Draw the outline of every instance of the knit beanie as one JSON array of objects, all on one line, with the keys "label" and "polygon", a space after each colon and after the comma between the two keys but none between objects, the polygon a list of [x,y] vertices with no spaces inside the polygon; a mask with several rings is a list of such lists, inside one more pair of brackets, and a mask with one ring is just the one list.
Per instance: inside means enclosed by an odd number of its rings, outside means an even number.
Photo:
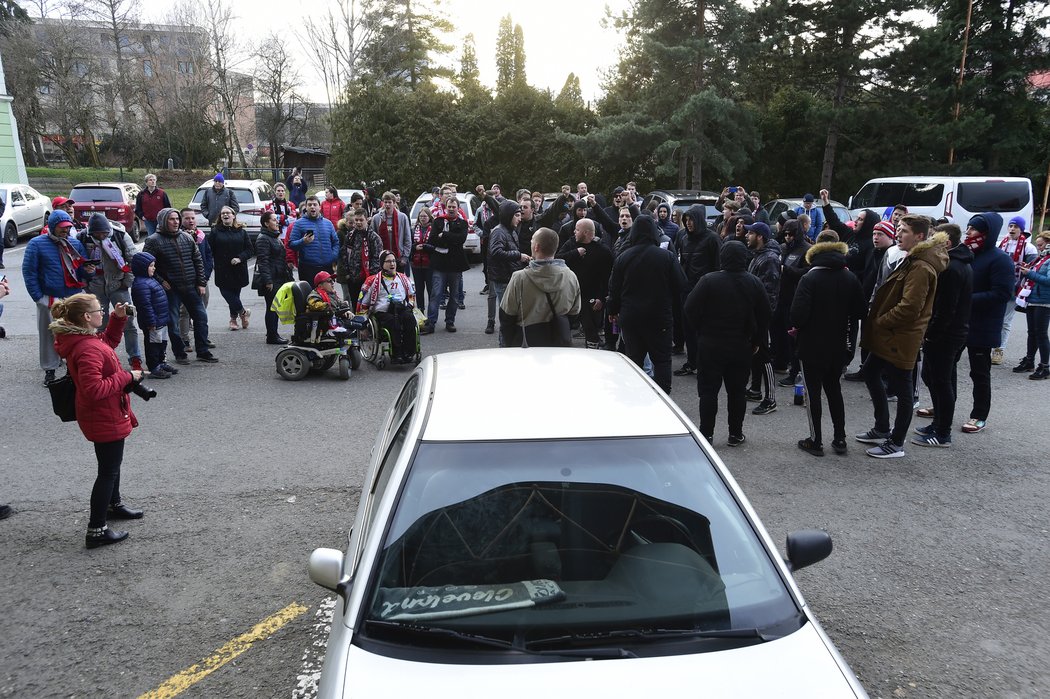
[{"label": "knit beanie", "polygon": [[881,221],[876,223],[872,231],[882,233],[890,238],[894,241],[897,241],[897,234],[896,230],[890,222],[886,221]]}]

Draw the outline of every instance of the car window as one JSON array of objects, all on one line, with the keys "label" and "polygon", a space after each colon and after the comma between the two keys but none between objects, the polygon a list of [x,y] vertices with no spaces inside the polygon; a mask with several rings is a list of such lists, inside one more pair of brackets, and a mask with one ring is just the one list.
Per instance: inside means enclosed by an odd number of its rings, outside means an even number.
[{"label": "car window", "polygon": [[257,197],[259,202],[264,202],[272,200],[274,195],[272,187],[268,184],[259,185]]},{"label": "car window", "polygon": [[11,191],[11,196],[12,202],[23,202],[24,200],[22,195],[19,190],[16,189]]},{"label": "car window", "polygon": [[251,189],[239,188],[231,188],[231,189],[238,204],[251,204],[255,202],[254,195]]},{"label": "car window", "polygon": [[204,195],[207,188],[203,187],[198,189],[191,201],[191,203],[200,204],[203,200]]},{"label": "car window", "polygon": [[37,197],[31,189],[25,187],[22,191],[26,200],[29,201],[33,201],[37,199]]},{"label": "car window", "polygon": [[972,212],[1007,212],[1018,211],[1029,205],[1030,199],[1029,184],[1022,182],[960,182],[957,187],[957,203],[966,210]]},{"label": "car window", "polygon": [[70,193],[69,198],[77,202],[116,202],[123,203],[124,201],[122,188],[114,187],[78,187],[73,188]]},{"label": "car window", "polygon": [[911,207],[930,207],[940,205],[944,195],[944,185],[939,183],[923,182],[883,182],[866,184],[853,199],[852,208],[856,209],[869,208],[877,211],[900,204]]},{"label": "car window", "polygon": [[[365,627],[369,637],[397,642],[397,631],[377,624],[374,637],[367,621],[402,622],[531,643],[554,637],[613,629],[629,634],[651,629],[772,628],[796,620],[799,611],[749,521],[692,436],[521,442],[421,443],[413,459],[366,593]],[[404,642],[425,643],[427,638],[414,634]]]}]

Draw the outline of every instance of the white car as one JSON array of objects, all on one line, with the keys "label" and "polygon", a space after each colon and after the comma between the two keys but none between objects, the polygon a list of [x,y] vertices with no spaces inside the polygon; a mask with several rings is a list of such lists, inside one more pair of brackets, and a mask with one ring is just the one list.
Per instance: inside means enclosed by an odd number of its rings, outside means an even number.
[{"label": "white car", "polygon": [[[464,250],[471,256],[477,256],[481,254],[481,244],[480,233],[474,224],[477,211],[480,205],[475,194],[456,193],[460,204],[460,208],[464,213],[470,225],[464,246]],[[430,206],[434,196],[429,192],[423,192],[415,201],[409,215],[411,225],[414,227],[418,218],[419,211],[425,206]]]},{"label": "white car", "polygon": [[[273,189],[269,183],[261,179],[251,180],[243,180],[225,179],[225,187],[233,192],[239,206],[237,221],[244,225],[248,233],[254,237],[260,230],[260,218],[266,206],[273,198]],[[211,223],[200,212],[201,205],[205,191],[213,187],[213,180],[208,180],[199,187],[188,206],[198,212],[196,217],[198,229],[210,231]]]},{"label": "white car", "polygon": [[[864,690],[809,609],[789,572],[825,558],[832,548],[828,533],[809,529],[788,535],[785,563],[727,468],[684,413],[623,354],[575,349],[482,349],[426,357],[409,379],[386,416],[373,449],[347,551],[316,549],[307,567],[314,582],[339,594],[317,697],[321,698],[392,696],[534,698],[538,696],[655,697],[867,697]],[[496,376],[525,377],[524,384],[492,380]]]},{"label": "white car", "polygon": [[51,212],[51,201],[32,187],[16,183],[0,183],[0,197],[4,204],[4,211],[0,219],[0,228],[3,232],[3,247],[14,247],[20,237],[31,235],[43,229]]}]

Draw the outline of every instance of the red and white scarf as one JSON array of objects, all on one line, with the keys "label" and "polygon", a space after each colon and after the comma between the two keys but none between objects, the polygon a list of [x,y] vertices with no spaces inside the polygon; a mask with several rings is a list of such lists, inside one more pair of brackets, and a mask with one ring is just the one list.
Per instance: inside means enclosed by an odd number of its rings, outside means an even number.
[{"label": "red and white scarf", "polygon": [[[1023,234],[1016,239],[1016,244],[1012,253],[1007,253],[1012,259],[1014,263],[1015,267],[1019,265],[1022,259],[1024,250],[1027,246],[1027,240]],[[999,249],[1005,252],[1007,252],[1009,244],[1014,241],[1007,235],[999,244]]]},{"label": "red and white scarf", "polygon": [[[367,289],[368,299],[368,307],[374,308],[379,298],[382,289],[387,289],[384,279],[385,273],[381,272],[373,276],[370,281],[370,285]],[[406,275],[398,271],[390,280],[396,280],[404,294],[406,304],[410,302],[409,293],[410,283]]]},{"label": "red and white scarf", "polygon": [[975,254],[983,247],[987,234],[986,234],[975,229],[973,233],[967,235],[964,244]]},{"label": "red and white scarf", "polygon": [[[391,251],[400,258],[399,236],[399,212],[395,210],[391,217],[392,225],[388,228],[386,220],[386,211],[381,212],[382,220],[378,231],[383,243],[383,249]],[[392,227],[392,237],[389,235]]]},{"label": "red and white scarf", "polygon": [[64,275],[65,286],[68,288],[73,288],[77,289],[86,287],[86,283],[80,280],[77,275],[77,271],[84,262],[83,256],[72,246],[67,238],[62,238],[48,231],[47,235],[58,247]]},{"label": "red and white scarf", "polygon": [[[1015,302],[1017,306],[1023,308],[1027,306],[1027,299],[1036,283],[1026,276],[1022,281],[1019,288]],[[1031,272],[1038,272],[1047,261],[1050,260],[1050,252],[1044,252],[1033,264],[1031,268]]]}]

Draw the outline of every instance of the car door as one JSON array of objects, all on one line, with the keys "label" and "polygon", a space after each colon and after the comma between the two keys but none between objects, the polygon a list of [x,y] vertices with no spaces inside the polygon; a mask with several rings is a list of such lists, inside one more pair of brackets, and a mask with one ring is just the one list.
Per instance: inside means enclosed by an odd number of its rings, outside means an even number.
[{"label": "car door", "polygon": [[31,187],[26,186],[23,191],[26,198],[29,221],[29,231],[36,231],[42,229],[46,224],[46,217],[48,214],[49,203],[48,199]]},{"label": "car door", "polygon": [[18,232],[21,235],[27,233],[31,225],[30,217],[32,213],[29,209],[22,187],[15,187],[11,189],[9,207],[11,210],[11,218],[15,221]]}]

